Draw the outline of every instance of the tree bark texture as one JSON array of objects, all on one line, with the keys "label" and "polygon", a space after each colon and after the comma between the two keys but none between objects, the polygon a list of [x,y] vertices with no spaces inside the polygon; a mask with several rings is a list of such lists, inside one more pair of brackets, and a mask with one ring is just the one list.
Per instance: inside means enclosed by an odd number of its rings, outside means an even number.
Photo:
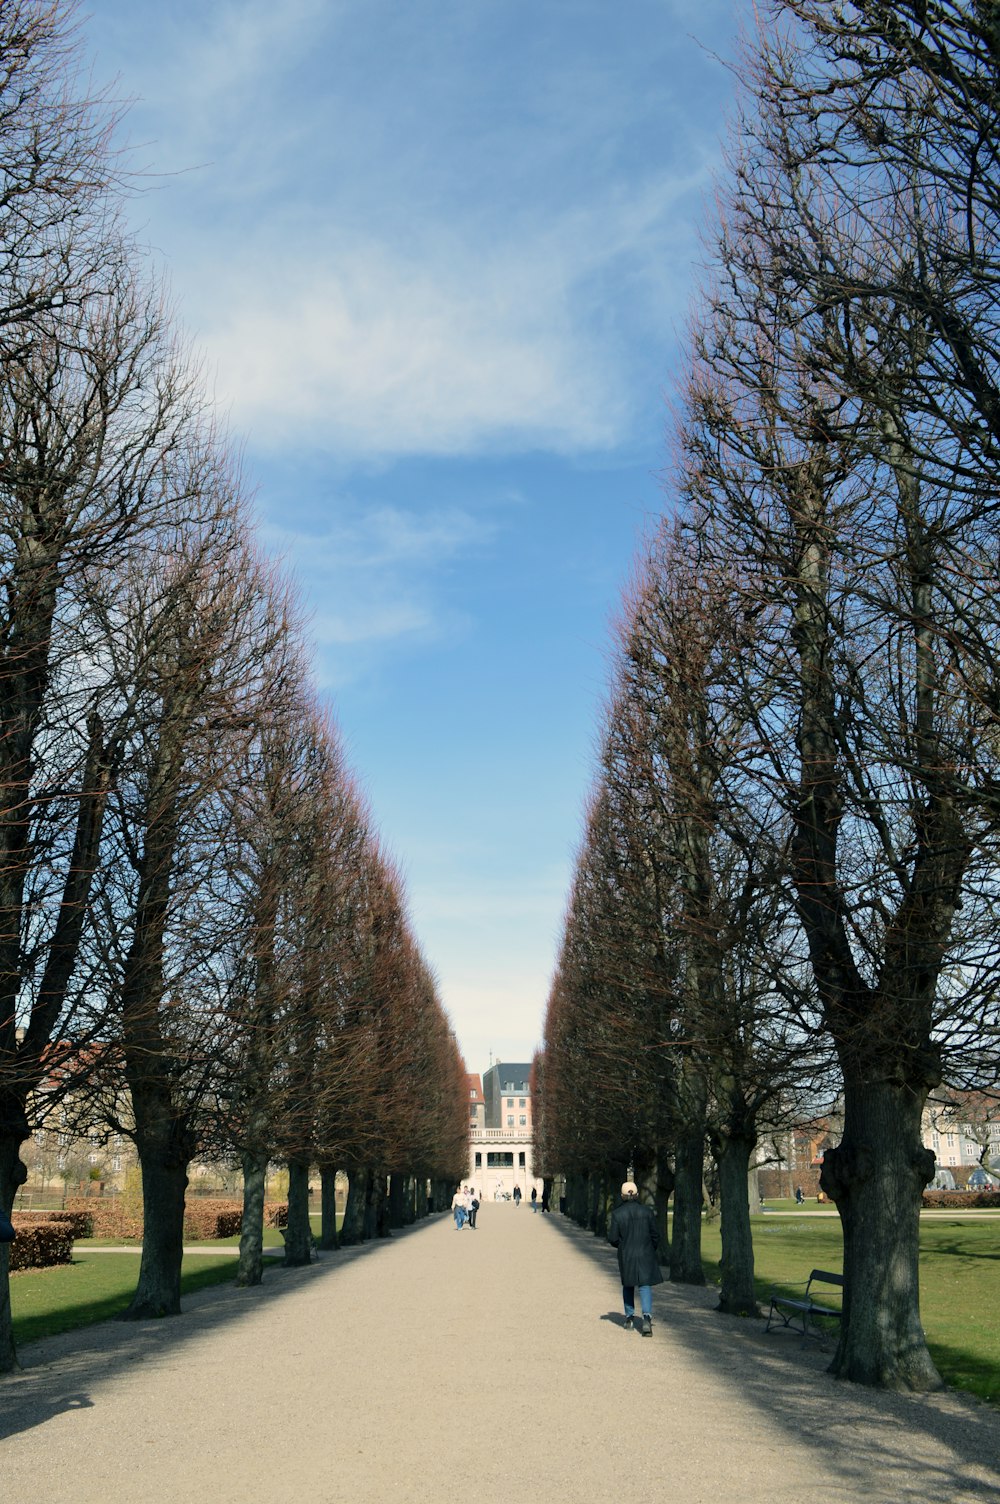
[{"label": "tree bark texture", "polygon": [[919,1314],[918,1250],[921,1192],[934,1175],[934,1155],[921,1144],[920,1123],[925,1098],[905,1085],[853,1082],[845,1097],[845,1127],[841,1144],[825,1154],[820,1186],[837,1204],[844,1234],[844,1304],[840,1338],[830,1370],[837,1377],[888,1389],[924,1392],[943,1387],[929,1354]]},{"label": "tree bark texture", "polygon": [[392,1172],[390,1177],[387,1214],[390,1228],[395,1229],[403,1228],[404,1222],[405,1178],[400,1172]]},{"label": "tree bark texture", "polygon": [[[9,1215],[17,1191],[27,1178],[27,1170],[20,1158],[19,1149],[28,1132],[16,1129],[17,1111],[5,1110],[5,1130],[0,1137],[0,1204]],[[13,1334],[9,1282],[9,1244],[1,1244],[0,1249],[0,1373],[10,1372],[18,1366]],[[10,1105],[16,1109],[16,1102]]]},{"label": "tree bark texture", "polygon": [[720,1189],[722,1254],[720,1264],[722,1280],[718,1310],[734,1316],[755,1316],[760,1314],[756,1299],[754,1283],[754,1256],[748,1195],[748,1172],[750,1159],[756,1144],[756,1138],[717,1135],[713,1147],[719,1174]]},{"label": "tree bark texture", "polygon": [[245,1287],[261,1284],[263,1267],[263,1227],[267,1160],[262,1157],[247,1153],[242,1158],[244,1188],[238,1270],[235,1284]]},{"label": "tree bark texture", "polygon": [[288,1198],[288,1218],[285,1233],[285,1250],[284,1265],[294,1267],[306,1265],[312,1262],[312,1235],[309,1214],[309,1164],[302,1161],[290,1160],[288,1166],[289,1181]]},{"label": "tree bark texture", "polygon": [[121,1320],[137,1320],[177,1315],[181,1312],[180,1285],[183,1251],[183,1231],[188,1159],[182,1144],[169,1135],[163,1140],[148,1135],[142,1144],[137,1143],[142,1174],[144,1227],[142,1256],[136,1290]]},{"label": "tree bark texture", "polygon": [[340,1235],[340,1243],[342,1247],[351,1246],[362,1241],[364,1234],[363,1230],[366,1199],[367,1171],[357,1166],[352,1166],[348,1171],[348,1192]]},{"label": "tree bark texture", "polygon": [[323,1249],[337,1249],[338,1243],[336,1197],[336,1171],[334,1167],[327,1166],[320,1169],[321,1185],[321,1233],[318,1246]]},{"label": "tree bark texture", "polygon": [[675,1151],[675,1180],[673,1192],[673,1223],[670,1260],[670,1278],[672,1282],[699,1285],[705,1284],[701,1253],[702,1209],[702,1187],[704,1140],[702,1131],[688,1133],[679,1139]]}]

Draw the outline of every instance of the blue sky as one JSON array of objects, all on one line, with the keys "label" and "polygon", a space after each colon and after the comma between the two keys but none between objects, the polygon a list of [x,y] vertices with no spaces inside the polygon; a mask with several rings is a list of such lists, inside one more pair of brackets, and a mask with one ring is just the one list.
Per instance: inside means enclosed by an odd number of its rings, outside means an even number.
[{"label": "blue sky", "polygon": [[660,509],[668,399],[733,81],[722,63],[748,1],[744,0],[274,0],[95,0],[84,13],[81,39],[95,78],[132,102],[122,133],[145,185],[129,212],[161,270],[254,482],[262,537],[298,578],[311,626],[317,682],[334,705],[351,758],[406,879],[413,920],[471,1070],[498,1059],[528,1059],[539,1040],[607,682],[609,627],[641,533]]}]

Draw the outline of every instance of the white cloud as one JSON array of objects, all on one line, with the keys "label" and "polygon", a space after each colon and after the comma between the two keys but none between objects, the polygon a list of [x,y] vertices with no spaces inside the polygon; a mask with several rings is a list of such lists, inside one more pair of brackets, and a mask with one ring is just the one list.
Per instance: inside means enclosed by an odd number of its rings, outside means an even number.
[{"label": "white cloud", "polygon": [[436,585],[437,574],[454,560],[491,544],[499,526],[490,515],[479,516],[460,507],[431,507],[422,512],[397,506],[362,507],[350,497],[337,497],[311,532],[295,531],[267,521],[258,529],[268,551],[282,558],[315,605],[309,617],[310,635],[316,649],[316,670],[322,689],[337,689],[370,671],[373,654],[389,644],[424,643],[457,638],[469,625],[461,613],[441,602]]},{"label": "white cloud", "polygon": [[[591,0],[572,25],[555,12],[534,19],[531,48],[522,50],[516,16],[528,6],[372,2],[221,0],[194,26],[194,0],[158,12],[152,36],[132,23],[126,78],[145,97],[135,123],[154,142],[153,165],[171,176],[148,200],[149,234],[166,257],[185,324],[197,334],[221,402],[253,448],[273,452],[288,444],[353,460],[535,449],[567,453],[603,452],[627,441],[648,397],[650,370],[636,368],[637,344],[660,369],[687,296],[693,202],[706,185],[715,143],[686,95],[686,80],[646,68],[652,53],[667,47],[690,0],[675,0],[673,23],[649,0],[624,30]],[[704,0],[709,10],[728,9],[728,0]]]},{"label": "white cloud", "polygon": [[298,441],[345,457],[459,453],[512,444],[568,450],[609,447],[620,437],[628,414],[615,363],[572,319],[568,308],[568,268],[530,263],[527,253],[512,247],[489,267],[472,258],[420,261],[386,247],[354,245],[322,268],[290,251],[266,250],[238,272],[230,267],[224,292],[198,317],[199,335],[215,373],[217,397],[257,448],[274,448]]}]

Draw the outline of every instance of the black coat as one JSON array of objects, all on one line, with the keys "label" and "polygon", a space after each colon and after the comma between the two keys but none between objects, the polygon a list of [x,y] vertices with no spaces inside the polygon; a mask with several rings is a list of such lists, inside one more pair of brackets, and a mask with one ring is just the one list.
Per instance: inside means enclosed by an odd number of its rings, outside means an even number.
[{"label": "black coat", "polygon": [[620,1274],[623,1286],[652,1285],[662,1283],[663,1279],[657,1256],[660,1246],[660,1238],[653,1210],[632,1198],[621,1203],[613,1212],[608,1234],[608,1241],[617,1248]]}]

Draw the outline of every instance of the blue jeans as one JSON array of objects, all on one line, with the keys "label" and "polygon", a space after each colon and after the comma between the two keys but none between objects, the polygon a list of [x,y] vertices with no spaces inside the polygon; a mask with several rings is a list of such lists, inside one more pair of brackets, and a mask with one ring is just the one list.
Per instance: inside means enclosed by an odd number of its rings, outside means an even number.
[{"label": "blue jeans", "polygon": [[[639,1287],[640,1306],[643,1316],[651,1316],[652,1304],[652,1285],[640,1285]],[[625,1315],[632,1318],[635,1313],[635,1286],[623,1286],[623,1295]]]},{"label": "blue jeans", "polygon": [[454,1213],[456,1226],[456,1230],[461,1230],[466,1220],[466,1212],[464,1207],[459,1206],[454,1209]]}]

